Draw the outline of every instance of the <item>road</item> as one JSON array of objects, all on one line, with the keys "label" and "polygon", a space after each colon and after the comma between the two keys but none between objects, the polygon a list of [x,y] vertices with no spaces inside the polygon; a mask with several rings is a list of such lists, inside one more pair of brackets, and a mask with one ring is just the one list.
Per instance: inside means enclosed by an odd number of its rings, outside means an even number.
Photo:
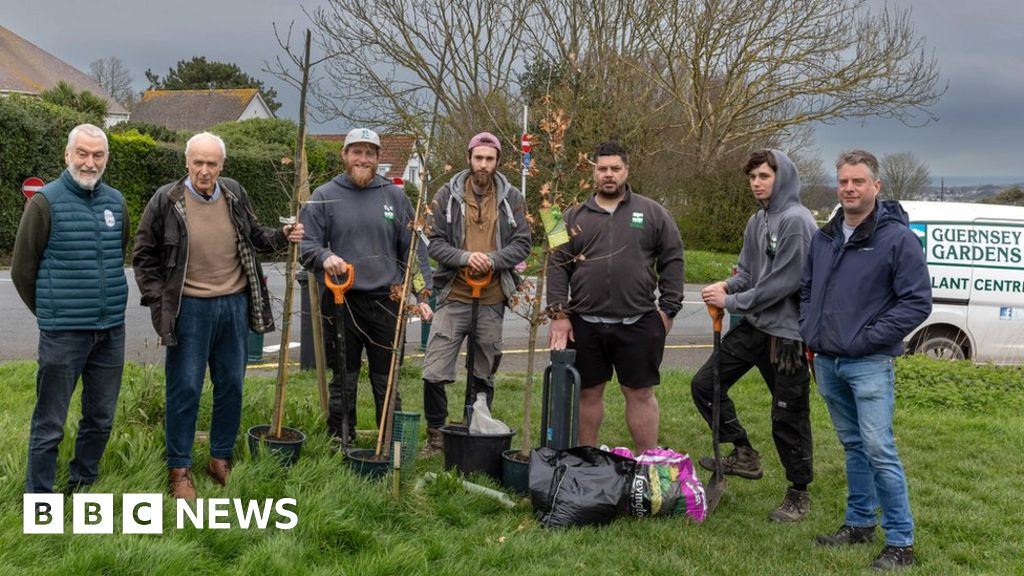
[{"label": "road", "polygon": [[[668,337],[663,368],[696,369],[710,354],[712,332],[705,305],[695,300],[701,286],[688,284],[685,289],[686,300]],[[37,353],[38,331],[35,319],[19,298],[10,279],[10,271],[2,270],[0,277],[0,362],[19,359],[34,359]],[[126,269],[129,289],[129,301],[126,313],[127,346],[126,360],[138,363],[163,363],[164,350],[158,346],[150,321],[148,309],[141,306],[131,269]],[[528,321],[507,312],[503,336],[505,350],[501,367],[501,371],[522,372],[526,370],[526,352],[528,340]],[[278,328],[283,309],[284,279],[284,263],[268,263],[263,266],[268,277],[268,285],[273,296]],[[420,326],[418,319],[413,319],[407,331],[407,357],[414,362],[419,362]],[[265,335],[265,361],[275,361],[281,338],[280,331]],[[299,344],[299,317],[297,291],[290,338],[294,348]],[[546,351],[542,349],[538,361],[541,367],[546,365]],[[540,330],[540,343],[546,347],[546,327]],[[300,352],[294,349],[290,356],[297,361]]]}]

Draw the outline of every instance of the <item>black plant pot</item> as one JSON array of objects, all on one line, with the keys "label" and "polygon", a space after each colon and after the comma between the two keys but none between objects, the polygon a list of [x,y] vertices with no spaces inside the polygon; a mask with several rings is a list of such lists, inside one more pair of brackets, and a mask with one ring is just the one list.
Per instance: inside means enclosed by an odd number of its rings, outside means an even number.
[{"label": "black plant pot", "polygon": [[529,493],[529,460],[521,461],[516,458],[521,452],[517,449],[507,450],[502,452],[502,475],[501,482],[503,487],[516,493],[524,495]]},{"label": "black plant pot", "polygon": [[271,428],[271,425],[257,425],[248,429],[247,437],[249,450],[253,459],[258,458],[262,448],[276,458],[285,466],[290,466],[296,462],[299,457],[302,446],[306,439],[306,435],[302,431],[282,426],[282,438],[267,438]]},{"label": "black plant pot", "polygon": [[372,480],[379,479],[385,476],[391,469],[391,458],[376,458],[376,449],[357,449],[346,452],[345,461],[349,467],[365,478]]},{"label": "black plant pot", "polygon": [[484,473],[500,483],[502,474],[502,452],[509,449],[515,430],[504,434],[490,434],[482,435],[470,434],[466,426],[458,425],[450,425],[440,428],[444,439],[444,465],[446,469],[456,469],[464,475],[468,475],[472,473]]}]

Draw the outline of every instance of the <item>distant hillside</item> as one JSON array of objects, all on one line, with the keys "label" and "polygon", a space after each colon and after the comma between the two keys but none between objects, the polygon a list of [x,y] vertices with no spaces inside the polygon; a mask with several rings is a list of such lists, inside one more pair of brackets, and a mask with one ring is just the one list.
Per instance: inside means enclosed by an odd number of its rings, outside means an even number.
[{"label": "distant hillside", "polygon": [[1018,184],[1004,189],[992,196],[979,201],[985,203],[1007,205],[1024,206],[1024,188]]},{"label": "distant hillside", "polygon": [[975,202],[994,197],[1002,191],[1015,188],[1019,190],[1024,186],[1024,182],[1020,183],[995,185],[991,184],[985,184],[961,186],[947,186],[943,189],[939,186],[931,186],[928,190],[925,200],[940,201]]}]

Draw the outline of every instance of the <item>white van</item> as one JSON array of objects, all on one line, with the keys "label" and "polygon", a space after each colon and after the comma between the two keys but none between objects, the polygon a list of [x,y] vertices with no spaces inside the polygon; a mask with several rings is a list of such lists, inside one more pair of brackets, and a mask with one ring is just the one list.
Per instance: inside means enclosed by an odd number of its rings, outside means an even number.
[{"label": "white van", "polygon": [[938,357],[1017,365],[1024,364],[1024,207],[962,203],[902,201],[902,205],[909,215],[911,228],[922,242],[930,272],[933,295],[933,311],[926,321],[907,338],[907,351]]}]

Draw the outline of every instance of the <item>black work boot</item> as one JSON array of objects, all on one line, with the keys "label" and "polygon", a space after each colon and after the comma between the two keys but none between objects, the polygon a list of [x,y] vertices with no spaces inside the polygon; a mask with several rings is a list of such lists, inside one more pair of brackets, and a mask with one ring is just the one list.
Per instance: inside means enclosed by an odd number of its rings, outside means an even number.
[{"label": "black work boot", "polygon": [[[750,446],[737,446],[729,455],[722,459],[723,473],[738,476],[749,479],[760,479],[763,475],[759,453]],[[714,457],[704,456],[699,459],[699,464],[706,469],[711,471],[715,470]]]},{"label": "black work boot", "polygon": [[810,496],[809,491],[797,490],[793,488],[788,488],[783,500],[779,507],[769,515],[770,519],[777,522],[796,522],[800,520],[810,512]]},{"label": "black work boot", "polygon": [[914,562],[913,546],[904,546],[906,547],[886,545],[872,564],[872,568],[880,571],[900,569],[912,566]]},{"label": "black work boot", "polygon": [[843,524],[833,535],[820,535],[816,536],[816,543],[825,546],[837,546],[864,543],[869,543],[874,541],[875,527],[855,527]]},{"label": "black work boot", "polygon": [[429,457],[435,455],[443,450],[443,436],[441,430],[437,428],[427,428],[427,441],[420,453],[420,457]]}]

